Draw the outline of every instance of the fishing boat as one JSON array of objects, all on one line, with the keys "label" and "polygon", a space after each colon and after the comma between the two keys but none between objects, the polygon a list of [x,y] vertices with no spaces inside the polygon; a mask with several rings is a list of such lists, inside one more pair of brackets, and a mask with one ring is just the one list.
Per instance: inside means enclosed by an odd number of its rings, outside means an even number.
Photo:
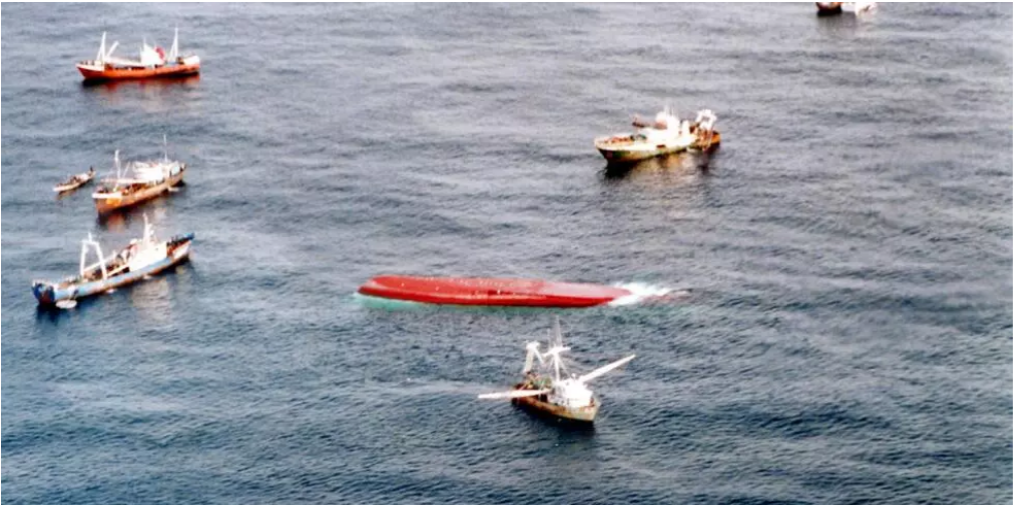
[{"label": "fishing boat", "polygon": [[372,278],[361,286],[358,291],[361,295],[424,303],[481,306],[517,306],[566,308],[587,307],[604,304],[632,294],[628,289],[593,284],[558,282],[535,279],[490,278],[424,277],[387,275]]},{"label": "fishing boat", "polygon": [[632,133],[619,134],[597,138],[594,143],[596,147],[609,163],[632,163],[663,155],[681,152],[690,149],[707,150],[720,143],[720,133],[713,128],[717,118],[713,112],[707,109],[699,111],[694,122],[679,119],[670,107],[666,107],[657,114],[654,121],[646,121],[636,115],[632,124],[638,129]]},{"label": "fishing boat", "polygon": [[179,50],[177,27],[174,34],[173,43],[167,55],[163,48],[143,43],[137,60],[119,57],[112,55],[119,44],[115,42],[106,50],[106,32],[103,33],[99,50],[94,60],[80,61],[76,66],[86,82],[163,77],[173,77],[193,75],[200,72],[200,57],[195,55],[180,55]]},{"label": "fishing boat", "polygon": [[[580,376],[573,374],[568,375],[561,354],[571,349],[563,345],[558,318],[554,323],[555,343],[544,354],[539,351],[540,346],[539,342],[529,342],[526,346],[527,353],[524,367],[522,371],[523,379],[510,391],[478,395],[479,399],[510,399],[513,404],[539,413],[566,420],[587,423],[593,422],[599,410],[601,404],[587,385],[588,382],[622,366],[634,359],[636,355],[628,356]],[[534,366],[537,358],[540,367]]]},{"label": "fishing boat", "polygon": [[[142,280],[185,261],[189,256],[191,244],[195,234],[189,233],[175,236],[165,241],[157,240],[152,226],[145,214],[144,219],[144,234],[141,239],[133,239],[130,244],[111,256],[104,257],[100,244],[93,239],[90,233],[82,242],[79,273],[62,281],[52,282],[37,280],[32,282],[32,290],[40,305],[52,305],[110,291],[110,290]],[[88,252],[93,250],[98,259],[96,263],[88,264]]]},{"label": "fishing boat", "polygon": [[130,162],[121,167],[118,149],[114,155],[115,176],[102,181],[99,188],[92,194],[98,213],[101,215],[151,199],[171,190],[182,182],[187,168],[187,164],[177,161],[169,160],[167,150],[162,160]]},{"label": "fishing boat", "polygon": [[849,13],[858,14],[872,10],[876,6],[876,2],[816,2],[818,16],[838,15],[844,13]]},{"label": "fishing boat", "polygon": [[90,182],[95,176],[95,172],[93,167],[90,167],[88,172],[85,172],[73,175],[64,181],[54,186],[53,191],[59,193],[69,192],[78,188]]}]

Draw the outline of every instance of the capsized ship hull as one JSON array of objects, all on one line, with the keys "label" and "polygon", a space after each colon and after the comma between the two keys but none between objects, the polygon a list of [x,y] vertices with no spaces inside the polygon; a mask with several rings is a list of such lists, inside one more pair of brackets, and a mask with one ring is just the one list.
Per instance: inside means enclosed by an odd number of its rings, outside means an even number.
[{"label": "capsized ship hull", "polygon": [[413,276],[379,276],[371,279],[361,286],[357,292],[364,295],[425,303],[463,305],[553,307],[561,308],[586,307],[600,305],[632,294],[628,289],[592,284],[556,282],[532,279],[491,278],[417,277]]}]

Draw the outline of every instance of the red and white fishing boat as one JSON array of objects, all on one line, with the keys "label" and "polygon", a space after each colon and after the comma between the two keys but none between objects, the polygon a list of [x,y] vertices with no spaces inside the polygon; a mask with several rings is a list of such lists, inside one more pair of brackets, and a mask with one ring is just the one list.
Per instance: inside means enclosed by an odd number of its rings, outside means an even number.
[{"label": "red and white fishing boat", "polygon": [[438,304],[488,306],[571,307],[589,307],[603,304],[632,295],[631,291],[623,288],[593,284],[558,282],[535,279],[426,277],[387,275],[374,277],[361,286],[358,291],[362,295],[407,301]]},{"label": "red and white fishing boat", "polygon": [[173,43],[168,54],[161,47],[151,46],[144,42],[140,50],[139,58],[135,60],[112,56],[119,43],[115,41],[110,48],[106,50],[106,33],[103,32],[101,44],[95,59],[79,62],[76,66],[87,82],[110,80],[136,79],[185,76],[198,74],[200,70],[200,58],[195,55],[180,55],[178,47],[178,28],[174,35]]}]

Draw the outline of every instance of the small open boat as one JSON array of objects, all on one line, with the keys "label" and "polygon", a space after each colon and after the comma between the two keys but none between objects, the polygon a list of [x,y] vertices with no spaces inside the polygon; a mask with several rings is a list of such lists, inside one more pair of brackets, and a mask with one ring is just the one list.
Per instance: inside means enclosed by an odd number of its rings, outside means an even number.
[{"label": "small open boat", "polygon": [[[191,233],[175,236],[166,241],[161,241],[156,238],[153,229],[145,215],[145,225],[143,238],[132,240],[130,244],[111,256],[104,257],[100,245],[89,235],[82,243],[79,274],[58,282],[33,281],[32,290],[40,305],[53,305],[66,300],[73,300],[106,292],[118,287],[137,282],[185,261],[189,256],[191,244],[195,234]],[[89,249],[93,249],[99,260],[95,263],[88,266],[87,259]]]},{"label": "small open boat", "polygon": [[164,159],[144,162],[137,161],[128,163],[126,167],[121,166],[117,150],[114,155],[116,176],[102,181],[99,187],[92,195],[98,212],[101,215],[157,197],[182,182],[187,168],[187,164],[169,159],[166,151]]},{"label": "small open boat", "polygon": [[53,191],[59,193],[71,191],[80,187],[90,182],[95,176],[95,172],[93,167],[90,167],[88,172],[79,173],[72,176],[66,180],[54,186]]},{"label": "small open boat", "polygon": [[707,109],[699,111],[696,120],[692,123],[687,120],[680,120],[670,108],[666,108],[657,114],[654,121],[646,121],[638,117],[634,117],[633,126],[639,129],[635,133],[619,134],[597,138],[594,142],[597,149],[610,164],[634,163],[655,157],[684,151],[690,149],[707,150],[719,144],[721,140],[720,133],[713,129],[717,118],[713,112]]},{"label": "small open boat", "polygon": [[459,305],[553,307],[563,308],[572,307],[587,307],[604,304],[632,294],[628,289],[593,284],[558,282],[533,279],[426,277],[405,276],[380,276],[370,279],[357,290],[361,295],[425,303]]},{"label": "small open boat", "polygon": [[86,82],[110,80],[135,79],[162,77],[175,77],[192,75],[200,73],[200,58],[195,55],[180,56],[178,46],[178,28],[174,35],[173,43],[167,55],[161,47],[151,46],[144,42],[140,50],[139,60],[134,60],[112,56],[119,42],[114,42],[110,48],[106,50],[106,33],[103,32],[101,44],[95,59],[79,62],[76,66]]}]

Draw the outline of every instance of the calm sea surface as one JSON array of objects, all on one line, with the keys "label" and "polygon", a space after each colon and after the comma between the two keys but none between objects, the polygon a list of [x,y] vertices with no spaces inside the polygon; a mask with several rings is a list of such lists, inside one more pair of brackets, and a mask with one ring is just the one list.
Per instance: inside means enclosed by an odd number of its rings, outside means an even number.
[{"label": "calm sea surface", "polygon": [[[1012,495],[1012,5],[883,4],[869,16],[818,19],[809,3],[772,5],[53,5],[5,4],[2,9],[2,177],[8,188],[2,194],[2,481],[9,504],[554,503],[795,504],[1010,503]],[[593,430],[576,430],[531,417],[503,402],[479,402],[474,394],[506,387],[521,368],[525,340],[545,337],[553,312],[400,308],[365,304],[353,295],[359,284],[379,273],[525,276],[690,290],[681,301],[559,312],[567,339],[584,370],[635,351],[638,359],[593,384],[604,405]],[[165,235],[193,230],[197,236],[192,261],[173,272],[59,312],[38,311],[29,287],[33,278],[61,278],[77,269],[79,241],[89,232],[111,247],[140,234],[144,211]],[[652,114],[668,101],[686,116],[705,106],[716,111],[725,144],[712,156],[687,155],[612,174],[591,144],[595,136],[627,130],[630,113]],[[159,156],[164,133],[172,155],[190,164],[185,189],[100,223],[85,189],[57,201],[49,188],[66,175],[93,166],[107,172],[116,148],[126,160]],[[167,47],[178,25],[183,49],[200,54],[205,70],[196,79],[83,87],[72,64],[95,54],[103,30],[125,55],[135,55],[143,37]]]}]

